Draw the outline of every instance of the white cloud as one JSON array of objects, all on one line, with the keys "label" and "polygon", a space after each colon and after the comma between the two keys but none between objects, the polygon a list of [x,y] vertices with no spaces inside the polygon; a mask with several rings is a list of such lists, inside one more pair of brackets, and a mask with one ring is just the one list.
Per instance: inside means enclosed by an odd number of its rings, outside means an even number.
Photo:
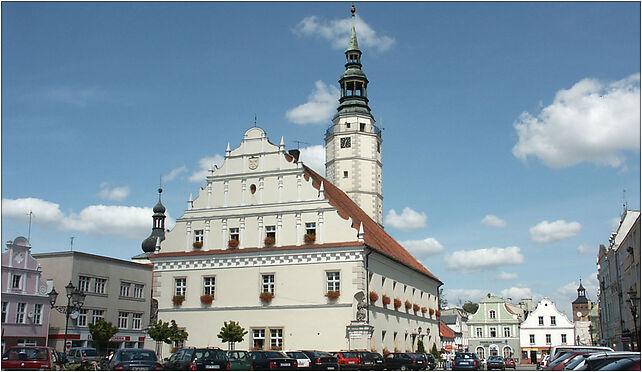
[{"label": "white cloud", "polygon": [[553,222],[543,221],[529,229],[530,238],[535,242],[540,243],[548,243],[576,236],[580,233],[582,227],[580,223],[576,222],[567,222],[563,220],[558,220]]},{"label": "white cloud", "polygon": [[518,274],[514,273],[500,272],[497,277],[498,280],[514,280],[518,278]]},{"label": "white cloud", "polygon": [[322,176],[325,176],[325,147],[321,145],[314,145],[300,149],[300,159],[305,165],[309,167]]},{"label": "white cloud", "polygon": [[385,218],[385,224],[389,225],[395,228],[405,231],[410,231],[420,229],[426,226],[427,218],[424,212],[420,213],[415,211],[408,207],[403,208],[402,215],[398,215],[394,209],[390,210]]},{"label": "white cloud", "polygon": [[[352,20],[348,18],[324,21],[315,16],[310,16],[305,18],[297,24],[293,30],[294,33],[301,36],[318,36],[330,42],[333,48],[338,49],[345,49],[348,45],[351,34]],[[355,16],[355,29],[360,49],[364,46],[376,48],[381,52],[388,50],[395,43],[395,39],[389,36],[379,36],[375,30],[358,16]]]},{"label": "white cloud", "polygon": [[523,287],[510,287],[512,288],[505,289],[501,291],[501,296],[505,299],[511,298],[513,300],[518,300],[512,302],[517,302],[524,298],[533,298],[533,293],[531,288]]},{"label": "white cloud", "polygon": [[186,166],[182,164],[182,166],[172,169],[167,175],[163,175],[162,178],[162,182],[168,182],[172,181],[181,174],[187,172],[188,170]]},{"label": "white cloud", "polygon": [[340,92],[338,88],[334,86],[328,85],[321,81],[315,82],[315,90],[308,96],[308,101],[286,112],[286,118],[291,122],[298,124],[315,124],[326,123],[330,121],[336,111],[336,107],[340,96]]},{"label": "white cloud", "polygon": [[457,271],[468,273],[477,271],[483,269],[488,269],[497,268],[498,266],[520,264],[524,263],[524,258],[519,247],[512,246],[505,248],[488,248],[475,250],[461,251],[456,251],[451,254],[446,256],[445,260],[447,264],[446,269]]},{"label": "white cloud", "polygon": [[427,257],[441,253],[444,249],[443,245],[440,244],[436,239],[432,238],[428,238],[421,240],[413,240],[403,241],[399,243],[417,258],[420,260],[427,258]]},{"label": "white cloud", "polygon": [[199,160],[199,170],[195,171],[190,175],[188,179],[190,182],[194,182],[199,183],[205,181],[209,173],[209,169],[215,166],[220,167],[224,161],[224,157],[218,154],[217,154],[212,157],[204,157]]},{"label": "white cloud", "polygon": [[582,244],[577,247],[577,249],[578,253],[582,255],[596,255],[597,257],[597,251],[598,251],[597,247],[589,246],[591,245]]},{"label": "white cloud", "polygon": [[[142,239],[151,232],[153,209],[128,206],[116,206],[94,205],[86,207],[77,214],[72,212],[66,215],[61,211],[58,204],[34,198],[25,198],[23,199],[2,199],[2,217],[24,221],[29,211],[33,211],[33,223],[47,225],[62,231],[76,231],[94,235],[117,235],[132,239]],[[176,222],[168,216],[166,220],[166,227],[171,228]]]},{"label": "white cloud", "polygon": [[491,294],[492,292],[485,289],[444,289],[444,295],[448,301],[449,306],[460,306],[469,301],[477,303],[490,292]]},{"label": "white cloud", "polygon": [[[597,292],[599,284],[597,277],[598,272],[594,272],[587,277],[582,277],[582,285],[585,289],[586,296],[589,300],[596,301],[597,299]],[[574,301],[577,297],[577,289],[579,286],[579,280],[568,283],[557,290],[556,293],[557,296],[562,298],[569,302]]]},{"label": "white cloud", "polygon": [[634,74],[622,80],[607,85],[594,79],[586,79],[582,80],[569,89],[558,91],[552,104],[542,109],[537,118],[525,111],[514,124],[519,139],[513,150],[513,155],[524,161],[531,155],[538,157],[547,165],[554,168],[568,167],[582,162],[586,162],[618,168],[624,166],[623,150],[640,150],[640,74]]},{"label": "white cloud", "polygon": [[106,183],[101,184],[101,189],[98,195],[103,199],[118,201],[122,201],[129,195],[130,191],[129,186],[125,186],[119,187],[109,188]]},{"label": "white cloud", "polygon": [[506,221],[496,216],[492,215],[486,215],[481,221],[481,223],[490,226],[496,227],[500,227],[502,228],[507,226],[507,225]]}]

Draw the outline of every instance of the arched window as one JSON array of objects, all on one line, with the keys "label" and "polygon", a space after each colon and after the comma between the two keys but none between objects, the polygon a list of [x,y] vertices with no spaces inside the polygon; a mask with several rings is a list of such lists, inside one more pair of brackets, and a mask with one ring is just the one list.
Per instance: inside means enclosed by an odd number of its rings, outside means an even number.
[{"label": "arched window", "polygon": [[483,347],[481,346],[480,346],[476,348],[476,351],[475,351],[478,358],[479,359],[484,359],[485,357],[485,352]]},{"label": "arched window", "polygon": [[490,310],[489,313],[489,317],[490,319],[494,319],[496,318],[496,314],[494,310]]},{"label": "arched window", "polygon": [[511,347],[509,346],[504,346],[503,351],[503,356],[504,358],[508,358],[513,356],[513,351]]}]

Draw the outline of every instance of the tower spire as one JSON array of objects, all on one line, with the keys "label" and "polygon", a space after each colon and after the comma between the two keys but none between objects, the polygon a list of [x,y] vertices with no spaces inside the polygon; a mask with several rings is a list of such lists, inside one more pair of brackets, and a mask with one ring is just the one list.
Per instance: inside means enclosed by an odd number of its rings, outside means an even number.
[{"label": "tower spire", "polygon": [[165,238],[165,229],[164,225],[165,219],[165,213],[166,209],[162,203],[161,199],[161,195],[163,191],[159,184],[158,192],[159,194],[158,199],[158,203],[154,206],[153,211],[153,224],[152,231],[149,237],[143,241],[141,246],[144,252],[149,253],[153,253],[156,249],[157,242],[163,241]]}]

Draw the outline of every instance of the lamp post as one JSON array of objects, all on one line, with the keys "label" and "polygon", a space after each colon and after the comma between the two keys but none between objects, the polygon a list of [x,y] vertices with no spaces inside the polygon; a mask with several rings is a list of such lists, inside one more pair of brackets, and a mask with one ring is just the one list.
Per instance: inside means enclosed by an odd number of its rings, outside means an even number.
[{"label": "lamp post", "polygon": [[639,339],[637,324],[637,320],[638,316],[637,312],[638,308],[638,303],[640,300],[635,289],[631,286],[628,292],[630,309],[632,314],[633,321],[635,332],[635,339],[631,341],[633,341],[635,346],[634,351],[636,347],[639,352]]},{"label": "lamp post", "polygon": [[66,296],[68,300],[66,306],[55,306],[55,304],[58,294],[55,290],[55,288],[52,288],[51,292],[48,294],[51,307],[57,311],[65,315],[66,320],[65,325],[64,350],[66,353],[66,344],[68,333],[68,325],[70,316],[73,312],[81,309],[85,299],[85,294],[74,286],[71,281],[65,286]]}]

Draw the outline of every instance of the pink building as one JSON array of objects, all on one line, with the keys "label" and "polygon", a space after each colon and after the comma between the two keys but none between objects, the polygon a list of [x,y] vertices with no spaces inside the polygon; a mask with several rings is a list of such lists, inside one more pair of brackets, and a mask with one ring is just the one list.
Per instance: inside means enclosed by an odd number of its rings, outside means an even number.
[{"label": "pink building", "polygon": [[1,315],[2,331],[1,341],[3,354],[7,347],[18,345],[47,346],[50,306],[48,296],[49,289],[46,282],[41,278],[41,268],[30,252],[31,247],[27,239],[23,237],[18,237],[13,241],[7,241],[7,250],[2,253],[1,273],[2,277],[2,311]]}]

